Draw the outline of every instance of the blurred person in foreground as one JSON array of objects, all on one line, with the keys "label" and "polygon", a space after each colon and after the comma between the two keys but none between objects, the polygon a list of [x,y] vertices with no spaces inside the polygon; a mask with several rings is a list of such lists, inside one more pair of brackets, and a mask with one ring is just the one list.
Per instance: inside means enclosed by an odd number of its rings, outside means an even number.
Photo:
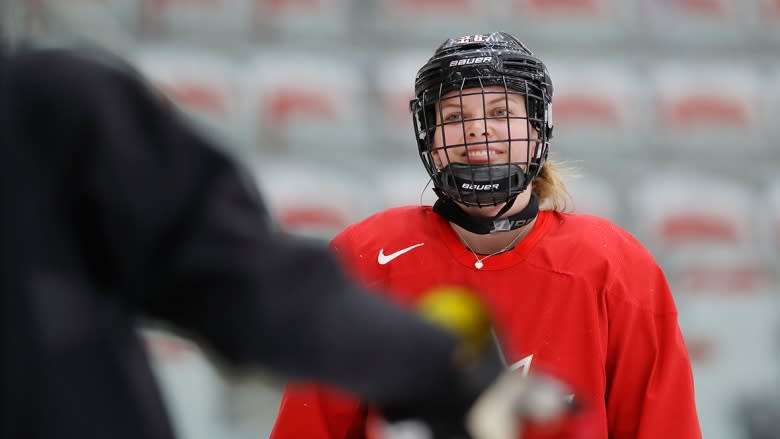
[{"label": "blurred person in foreground", "polygon": [[345,278],[326,248],[272,232],[266,210],[236,166],[182,123],[177,113],[122,63],[71,51],[45,50],[0,54],[0,328],[0,438],[101,438],[164,439],[174,437],[136,325],[141,316],[164,322],[199,341],[229,366],[263,367],[291,378],[324,380],[373,401],[403,417],[411,415],[461,424],[472,404],[502,371],[499,364],[491,368],[488,354],[476,353],[463,362],[460,336],[357,288]]},{"label": "blurred person in foreground", "polygon": [[[701,437],[696,409],[690,361],[678,326],[677,311],[664,275],[651,254],[630,234],[605,219],[565,212],[569,197],[557,164],[547,158],[553,127],[551,116],[553,88],[546,66],[518,39],[504,32],[447,39],[417,73],[411,109],[418,151],[439,200],[432,206],[392,207],[347,228],[333,239],[331,246],[359,281],[394,293],[391,299],[411,307],[432,285],[447,283],[477,289],[494,320],[495,332],[508,367],[519,375],[543,371],[567,382],[574,391],[570,397],[585,409],[557,428],[527,426],[525,438],[538,437],[636,439],[692,439]],[[286,388],[271,439],[354,439],[374,436],[371,405],[321,386],[291,382]]]}]

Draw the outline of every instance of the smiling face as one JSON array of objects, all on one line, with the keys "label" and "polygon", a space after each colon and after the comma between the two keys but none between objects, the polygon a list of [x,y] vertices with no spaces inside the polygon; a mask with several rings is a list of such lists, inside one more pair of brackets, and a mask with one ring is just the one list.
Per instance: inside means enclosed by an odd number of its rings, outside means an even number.
[{"label": "smiling face", "polygon": [[[441,169],[452,163],[471,165],[478,167],[516,163],[525,171],[529,155],[533,155],[540,140],[538,132],[528,120],[525,95],[502,86],[488,86],[483,88],[472,88],[447,92],[440,100],[436,109],[436,130],[432,140],[431,155],[437,168]],[[503,204],[479,207],[461,205],[468,213],[479,216],[493,216],[499,212]],[[526,190],[519,194],[507,216],[517,212],[527,205],[532,191],[530,185]]]},{"label": "smiling face", "polygon": [[502,86],[488,86],[483,89],[475,88],[451,91],[442,97],[437,108],[436,121],[437,127],[432,144],[432,154],[439,169],[450,163],[460,163],[478,165],[516,163],[526,164],[529,153],[529,137],[535,140],[538,135],[527,119],[525,96],[517,92],[507,90]]}]

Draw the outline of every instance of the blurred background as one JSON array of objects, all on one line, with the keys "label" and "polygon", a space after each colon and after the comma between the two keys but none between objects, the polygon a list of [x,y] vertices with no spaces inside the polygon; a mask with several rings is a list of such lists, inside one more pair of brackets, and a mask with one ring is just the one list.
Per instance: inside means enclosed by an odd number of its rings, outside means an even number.
[{"label": "blurred background", "polygon": [[[295,233],[326,240],[343,227],[381,209],[398,204],[432,203],[435,199],[417,155],[408,108],[415,72],[445,38],[503,29],[520,37],[548,64],[556,91],[553,101],[555,131],[550,157],[577,170],[569,181],[577,211],[604,215],[632,232],[654,253],[666,272],[679,307],[680,321],[693,362],[699,411],[705,439],[780,439],[780,68],[780,0],[38,0],[6,0],[3,21],[16,46],[99,46],[124,56],[185,111],[197,125],[251,171],[282,226]],[[182,438],[266,438],[277,410],[280,388],[274,381],[225,376],[194,345],[162,330],[143,330]]]}]

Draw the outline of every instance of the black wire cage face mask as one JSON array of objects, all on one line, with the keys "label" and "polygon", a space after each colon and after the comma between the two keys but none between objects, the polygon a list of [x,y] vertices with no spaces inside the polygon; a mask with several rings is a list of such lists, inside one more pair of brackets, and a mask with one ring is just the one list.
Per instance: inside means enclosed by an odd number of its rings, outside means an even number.
[{"label": "black wire cage face mask", "polygon": [[503,76],[479,76],[441,84],[425,91],[411,102],[415,134],[419,145],[421,158],[438,194],[465,205],[481,207],[503,204],[526,189],[533,178],[537,176],[547,156],[551,128],[549,97],[545,95],[545,89],[531,81]]}]

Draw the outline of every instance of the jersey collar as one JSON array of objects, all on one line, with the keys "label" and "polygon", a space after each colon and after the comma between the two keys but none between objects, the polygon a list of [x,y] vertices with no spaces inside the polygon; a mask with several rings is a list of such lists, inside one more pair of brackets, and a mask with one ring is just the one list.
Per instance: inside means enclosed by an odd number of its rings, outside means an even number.
[{"label": "jersey collar", "polygon": [[530,233],[526,236],[512,249],[484,260],[484,267],[480,270],[474,268],[475,257],[459,239],[447,220],[432,211],[430,212],[431,218],[435,223],[440,237],[454,258],[461,264],[475,271],[487,271],[507,268],[523,261],[538,242],[544,235],[549,227],[551,217],[553,212],[544,210],[539,212],[537,219]]}]

